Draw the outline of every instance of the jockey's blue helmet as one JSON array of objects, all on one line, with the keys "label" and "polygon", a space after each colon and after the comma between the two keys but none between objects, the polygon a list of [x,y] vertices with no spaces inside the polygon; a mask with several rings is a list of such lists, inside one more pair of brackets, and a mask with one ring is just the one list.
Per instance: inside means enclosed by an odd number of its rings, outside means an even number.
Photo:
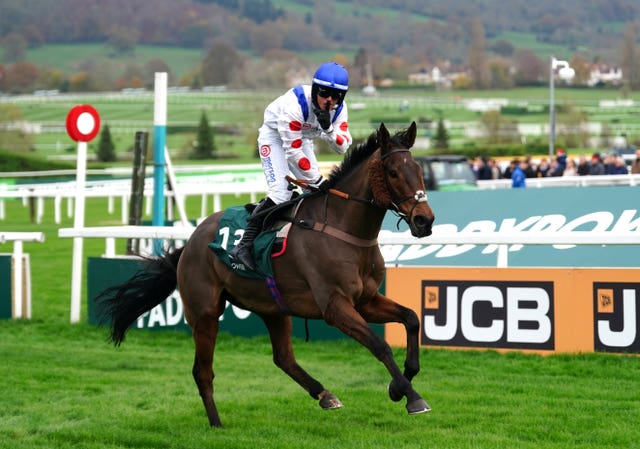
[{"label": "jockey's blue helmet", "polygon": [[348,90],[348,74],[346,68],[335,62],[326,62],[319,66],[313,77],[312,84],[312,99],[315,105],[317,99],[317,95],[324,97],[332,96],[339,104],[343,102],[345,96]]}]

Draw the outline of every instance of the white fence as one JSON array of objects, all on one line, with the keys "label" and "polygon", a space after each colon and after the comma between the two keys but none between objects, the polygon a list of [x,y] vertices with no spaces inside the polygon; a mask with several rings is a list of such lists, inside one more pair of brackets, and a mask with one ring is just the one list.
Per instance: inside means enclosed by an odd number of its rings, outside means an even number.
[{"label": "white fence", "polygon": [[[215,174],[199,174],[177,178],[177,192],[167,189],[164,194],[167,199],[178,198],[184,202],[188,196],[199,196],[201,200],[200,216],[207,216],[211,211],[208,203],[210,197],[213,201],[213,213],[222,209],[222,195],[235,195],[246,194],[250,195],[250,201],[254,202],[266,193],[267,189],[263,175],[246,179],[235,179],[231,171],[239,166],[229,166],[227,170],[218,168],[219,172]],[[21,199],[25,206],[32,200],[36,222],[40,223],[44,213],[45,199],[54,199],[54,219],[57,224],[61,223],[62,206],[63,200],[67,199],[67,214],[70,218],[73,213],[73,201],[76,195],[75,181],[65,182],[9,185],[0,183],[0,221],[5,218],[5,199]],[[527,188],[608,186],[617,185],[640,186],[640,174],[622,175],[576,176],[541,178],[530,178],[526,180]],[[131,190],[131,181],[127,179],[118,180],[88,181],[85,187],[86,197],[99,198],[108,198],[108,213],[114,213],[115,199],[121,199],[121,222],[127,225]],[[479,189],[502,189],[511,188],[511,181],[507,179],[498,180],[482,180],[478,182]],[[146,178],[144,194],[145,202],[145,215],[150,216],[153,193],[153,179]],[[173,201],[167,201],[167,217],[173,220]],[[325,162],[321,170],[328,171],[334,164]],[[191,167],[176,172],[184,172],[198,169]],[[204,167],[199,170],[210,170],[212,167]],[[184,211],[184,203],[180,205]]]},{"label": "white fence", "polygon": [[[433,235],[423,239],[393,236],[387,231],[381,233],[378,239],[379,245],[461,245],[465,244],[476,245],[498,245],[496,266],[502,268],[508,266],[508,250],[510,245],[640,245],[640,232],[605,232],[597,233],[582,231],[547,233],[542,232],[498,233],[453,233]],[[173,227],[133,226],[114,227],[64,228],[59,230],[59,237],[68,238],[105,238],[105,257],[116,257],[115,246],[115,240],[121,238],[177,240],[179,244],[187,240],[195,228],[178,226]],[[72,304],[72,309],[80,305]]]},{"label": "white fence", "polygon": [[[36,222],[41,223],[44,212],[46,199],[54,199],[54,220],[57,225],[61,222],[63,200],[67,200],[67,214],[70,218],[73,214],[73,202],[77,194],[75,181],[40,184],[0,185],[0,220],[5,218],[5,199],[21,199],[25,207],[32,200]],[[255,202],[259,196],[263,196],[267,191],[266,182],[254,181],[230,182],[224,183],[214,180],[207,182],[208,177],[204,176],[178,181],[178,188],[179,198],[173,190],[165,190],[165,196],[168,200],[176,196],[183,201],[189,196],[201,196],[201,216],[208,216],[208,198],[213,197],[213,211],[222,210],[222,195],[231,195],[250,194],[250,201]],[[85,183],[85,198],[108,198],[108,213],[114,213],[115,198],[121,199],[121,220],[123,224],[128,223],[129,203],[131,192],[131,180],[111,180],[109,181],[90,181]],[[145,214],[150,216],[153,193],[153,179],[146,179],[144,191],[145,205]],[[168,214],[169,220],[173,218],[172,202],[168,201]]]},{"label": "white fence", "polygon": [[[12,312],[13,318],[31,318],[31,292],[30,267],[23,251],[23,242],[44,242],[45,238],[43,232],[0,232],[0,244],[8,242],[13,242],[12,262],[13,266],[12,289]],[[26,280],[23,276],[23,272],[27,267],[26,274]],[[27,263],[26,267],[23,264],[26,259]]]},{"label": "white fence", "polygon": [[[568,176],[537,178],[526,178],[526,188],[561,187],[578,187],[601,186],[623,185],[628,186],[636,186],[640,185],[640,174],[629,174],[625,175],[608,175],[586,176]],[[479,180],[478,185],[480,189],[500,189],[511,188],[511,179],[499,179],[497,180]]]}]

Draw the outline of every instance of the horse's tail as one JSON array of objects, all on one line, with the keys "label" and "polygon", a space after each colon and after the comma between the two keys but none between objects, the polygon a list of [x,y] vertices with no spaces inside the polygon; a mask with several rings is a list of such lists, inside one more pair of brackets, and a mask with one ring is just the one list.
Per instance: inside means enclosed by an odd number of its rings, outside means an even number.
[{"label": "horse's tail", "polygon": [[94,299],[101,310],[101,324],[110,323],[110,339],[117,347],[124,341],[126,332],[139,316],[155,307],[167,298],[175,289],[177,285],[177,276],[176,272],[178,261],[184,248],[180,248],[172,252],[163,254],[160,258],[145,258],[143,267],[126,282],[107,288]]}]

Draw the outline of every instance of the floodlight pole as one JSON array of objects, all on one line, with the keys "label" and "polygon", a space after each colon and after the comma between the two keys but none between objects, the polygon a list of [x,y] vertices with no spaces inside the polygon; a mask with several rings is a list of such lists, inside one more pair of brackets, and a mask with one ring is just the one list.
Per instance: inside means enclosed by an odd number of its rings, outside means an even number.
[{"label": "floodlight pole", "polygon": [[549,150],[548,148],[550,158],[553,156],[555,143],[555,110],[554,87],[554,64],[555,60],[554,56],[551,56],[550,60],[549,85],[550,98],[549,109]]},{"label": "floodlight pole", "polygon": [[556,129],[555,96],[554,88],[555,70],[559,68],[559,73],[560,77],[566,80],[570,80],[574,77],[575,71],[570,66],[568,61],[556,59],[553,55],[550,57],[549,86],[550,98],[549,115],[550,113],[549,119],[550,123],[549,128],[549,157],[552,158],[555,151],[555,133]]}]

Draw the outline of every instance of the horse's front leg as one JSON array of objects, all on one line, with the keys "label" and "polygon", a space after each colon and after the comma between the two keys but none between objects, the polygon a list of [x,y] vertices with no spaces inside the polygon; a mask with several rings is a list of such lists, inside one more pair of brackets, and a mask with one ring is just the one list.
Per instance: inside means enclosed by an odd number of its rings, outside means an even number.
[{"label": "horse's front leg", "polygon": [[332,393],[324,388],[322,384],[312,377],[301,367],[297,363],[291,342],[292,323],[290,316],[281,316],[261,315],[261,317],[267,327],[272,345],[273,357],[274,363],[300,385],[315,399],[319,400],[319,405],[326,410],[342,408],[342,402]]},{"label": "horse's front leg", "polygon": [[[400,370],[393,357],[391,349],[387,343],[371,329],[363,317],[345,297],[332,297],[324,313],[324,318],[327,323],[339,329],[365,346],[385,365],[392,377],[391,385],[400,398],[404,396],[407,400],[406,408],[410,414],[415,414],[429,411],[430,407],[424,400],[413,388],[410,381]],[[413,332],[416,334],[415,345],[411,357],[417,359],[417,332]]]},{"label": "horse's front leg", "polygon": [[[404,325],[406,332],[406,356],[404,364],[404,376],[409,382],[417,375],[420,370],[419,351],[419,337],[420,323],[418,318],[414,311],[397,303],[377,292],[375,297],[370,301],[358,305],[356,308],[365,320],[369,323],[383,324],[391,322],[396,322]],[[397,401],[401,400],[403,395],[398,389],[393,379],[389,385],[389,393],[390,397],[393,401]]]}]

